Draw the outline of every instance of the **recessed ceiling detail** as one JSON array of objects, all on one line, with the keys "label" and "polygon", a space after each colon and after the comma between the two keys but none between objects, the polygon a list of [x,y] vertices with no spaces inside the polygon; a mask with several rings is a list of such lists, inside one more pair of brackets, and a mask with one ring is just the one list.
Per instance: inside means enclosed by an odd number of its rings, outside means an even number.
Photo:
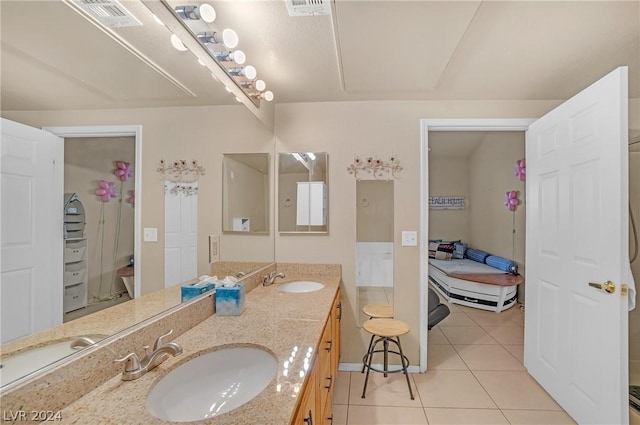
[{"label": "recessed ceiling detail", "polygon": [[72,0],[75,4],[87,13],[92,16],[105,26],[110,27],[138,26],[142,26],[142,23],[134,16],[121,4],[116,0]]}]

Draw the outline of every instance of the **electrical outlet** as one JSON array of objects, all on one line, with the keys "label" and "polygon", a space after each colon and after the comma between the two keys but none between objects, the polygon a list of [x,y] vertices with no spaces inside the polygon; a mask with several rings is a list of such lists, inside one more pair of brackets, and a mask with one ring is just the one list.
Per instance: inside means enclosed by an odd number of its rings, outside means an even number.
[{"label": "electrical outlet", "polygon": [[147,242],[157,242],[157,228],[144,228],[143,237],[144,241]]},{"label": "electrical outlet", "polygon": [[417,232],[415,231],[402,231],[402,246],[417,246]]}]

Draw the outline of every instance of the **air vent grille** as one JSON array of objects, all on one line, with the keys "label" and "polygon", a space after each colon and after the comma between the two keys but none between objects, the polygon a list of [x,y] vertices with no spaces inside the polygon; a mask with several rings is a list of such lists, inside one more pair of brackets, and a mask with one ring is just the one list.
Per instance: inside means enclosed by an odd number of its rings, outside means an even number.
[{"label": "air vent grille", "polygon": [[74,0],[72,1],[86,13],[94,18],[107,27],[119,27],[142,26],[142,23],[137,19],[121,4],[116,0]]},{"label": "air vent grille", "polygon": [[287,7],[290,16],[307,16],[330,15],[331,11],[330,4],[330,0],[285,0]]}]

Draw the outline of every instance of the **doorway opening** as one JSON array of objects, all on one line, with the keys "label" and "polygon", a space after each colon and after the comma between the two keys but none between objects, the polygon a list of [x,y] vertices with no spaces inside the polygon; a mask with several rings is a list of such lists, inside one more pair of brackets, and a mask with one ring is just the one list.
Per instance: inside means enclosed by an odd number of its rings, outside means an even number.
[{"label": "doorway opening", "polygon": [[[133,216],[133,256],[136,268],[140,271],[141,255],[141,242],[140,233],[142,218],[141,212],[142,208],[142,126],[136,125],[127,125],[123,126],[93,126],[71,127],[46,127],[42,129],[65,139],[65,146],[68,141],[72,143],[81,139],[92,140],[110,138],[114,140],[122,140],[122,138],[133,138],[134,149],[133,176],[134,181],[133,190],[135,205]],[[141,292],[141,278],[140,273],[133,273],[132,298],[139,297]],[[63,173],[66,174],[68,170],[64,170],[65,167],[59,167],[56,172],[61,174],[57,177],[63,182]],[[76,318],[84,309],[72,313],[68,320],[65,316],[66,321]],[[120,276],[112,277],[113,273],[109,272],[106,280],[120,280]],[[113,305],[115,300],[109,300],[103,304],[107,307]],[[123,198],[123,204],[130,194],[128,193]],[[112,258],[108,256],[107,263],[111,262]],[[117,177],[113,175],[111,180],[115,181]],[[96,294],[88,294],[89,299]],[[86,313],[91,313],[94,309],[90,309]],[[65,182],[65,192],[67,188],[67,182]],[[114,158],[114,163],[120,158]],[[104,294],[98,293],[98,297]]]},{"label": "doorway opening", "polygon": [[[524,133],[533,120],[529,119],[443,119],[433,120],[423,119],[421,123],[421,191],[420,216],[420,281],[420,371],[425,372],[427,368],[427,331],[428,323],[427,319],[428,293],[428,255],[430,234],[436,236],[430,229],[429,196],[444,195],[439,193],[430,193],[430,184],[429,177],[431,173],[429,158],[429,149],[430,145],[429,136],[430,132],[465,132],[467,135],[466,139],[472,139],[467,132],[481,133],[492,132],[517,132]],[[452,182],[455,178],[455,170],[450,170]],[[438,144],[446,144],[446,134]],[[470,230],[463,230],[466,234],[471,235]],[[482,221],[482,214],[477,220]],[[434,138],[439,138],[433,133]],[[455,239],[459,239],[456,235]]]}]

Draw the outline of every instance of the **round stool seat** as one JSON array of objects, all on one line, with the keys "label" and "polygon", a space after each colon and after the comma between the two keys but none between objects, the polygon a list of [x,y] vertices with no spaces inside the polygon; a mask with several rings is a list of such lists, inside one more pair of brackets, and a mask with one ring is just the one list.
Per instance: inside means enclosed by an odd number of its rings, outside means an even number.
[{"label": "round stool seat", "polygon": [[389,304],[366,304],[362,309],[363,313],[368,316],[372,318],[393,318],[393,305]]},{"label": "round stool seat", "polygon": [[372,335],[383,337],[398,337],[407,333],[410,331],[409,325],[402,321],[395,319],[382,319],[374,318],[363,323],[363,328]]}]

